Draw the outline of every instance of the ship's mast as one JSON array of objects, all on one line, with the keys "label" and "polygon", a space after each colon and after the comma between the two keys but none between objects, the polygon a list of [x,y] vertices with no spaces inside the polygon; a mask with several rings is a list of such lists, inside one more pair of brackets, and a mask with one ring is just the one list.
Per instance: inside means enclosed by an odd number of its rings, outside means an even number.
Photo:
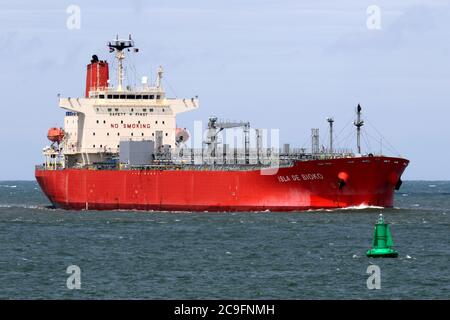
[{"label": "ship's mast", "polygon": [[328,129],[330,130],[329,133],[330,137],[329,146],[329,153],[332,154],[333,152],[333,125],[334,119],[331,117],[330,116],[327,120],[329,123],[330,128]]},{"label": "ship's mast", "polygon": [[365,121],[361,120],[361,112],[362,108],[361,108],[360,104],[358,104],[357,109],[357,119],[354,123],[354,124],[357,128],[357,153],[360,154],[361,154],[361,147],[360,140],[361,132],[361,128],[364,124],[364,122]]},{"label": "ship's mast", "polygon": [[110,50],[110,52],[115,52],[116,59],[118,60],[118,69],[117,74],[118,80],[117,91],[122,91],[123,89],[123,60],[125,59],[125,55],[123,51],[124,49],[128,49],[134,47],[134,42],[131,38],[131,35],[129,35],[129,39],[125,40],[119,39],[117,34],[116,39],[107,43],[108,46]]}]

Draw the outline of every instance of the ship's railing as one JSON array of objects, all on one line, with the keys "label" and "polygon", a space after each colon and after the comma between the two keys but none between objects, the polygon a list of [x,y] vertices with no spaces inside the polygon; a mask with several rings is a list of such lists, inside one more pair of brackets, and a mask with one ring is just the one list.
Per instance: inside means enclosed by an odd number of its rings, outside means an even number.
[{"label": "ship's railing", "polygon": [[349,149],[336,150],[336,152],[326,152],[326,151],[315,153],[309,153],[304,149],[297,149],[287,150],[272,148],[251,149],[247,150],[243,148],[223,148],[219,147],[214,150],[200,149],[182,148],[171,150],[170,154],[160,154],[157,159],[170,161],[175,163],[202,164],[238,164],[236,165],[249,164],[272,165],[291,163],[293,161],[301,161],[319,159],[332,159],[353,157],[354,155]]},{"label": "ship's railing", "polygon": [[118,148],[113,148],[105,146],[101,147],[82,148],[77,146],[66,146],[63,150],[64,154],[68,154],[89,153],[106,153],[111,154],[120,152]]},{"label": "ship's railing", "polygon": [[[308,152],[304,149],[292,149],[288,151],[281,149],[271,148],[251,149],[247,151],[243,148],[222,148],[218,147],[215,151],[206,149],[196,148],[178,148],[159,151],[155,150],[157,157],[162,160],[170,160],[174,162],[187,163],[207,163],[244,164],[263,163],[267,164],[279,160],[283,161],[298,160],[326,159],[354,157],[354,153],[348,149],[341,149],[331,153],[326,150],[322,152],[312,153]],[[103,147],[80,148],[77,144],[65,146],[63,152],[66,154],[89,153],[95,153],[118,154],[120,149],[116,147],[101,146]],[[131,137],[126,140],[141,141],[143,137]]]},{"label": "ship's railing", "polygon": [[89,96],[92,98],[98,97],[99,94],[108,93],[112,93],[120,95],[121,94],[130,94],[151,93],[159,94],[163,95],[165,93],[160,88],[149,86],[139,86],[137,87],[127,87],[123,88],[120,92],[116,87],[97,87],[96,89],[89,91]]},{"label": "ship's railing", "polygon": [[[223,167],[229,170],[245,170],[257,167],[280,167],[292,165],[295,161],[322,160],[355,157],[354,153],[347,149],[337,149],[333,152],[324,149],[318,152],[312,153],[303,148],[262,148],[258,149],[254,148],[247,149],[243,148],[232,148],[219,145],[215,149],[201,148],[189,148],[183,147],[171,149],[172,148],[165,148],[155,149],[155,154],[151,157],[155,160],[148,164],[153,167],[156,165],[168,169],[172,166],[178,166],[178,168],[194,167],[201,171],[203,167]],[[72,147],[65,147],[62,154],[69,155],[82,153],[85,154],[102,154],[101,158],[95,157],[90,159],[96,159],[107,162],[101,164],[97,163],[80,163],[77,167],[82,168],[103,169],[107,168],[112,169],[125,169],[133,167],[119,161],[119,149],[105,146],[93,148],[79,148],[76,144]],[[43,166],[43,169],[50,170],[57,170],[65,168],[64,157],[60,154],[61,159],[57,160],[47,159]],[[142,140],[138,136],[134,140]]]},{"label": "ship's railing", "polygon": [[65,168],[64,164],[60,163],[42,163],[44,164],[36,165],[35,164],[35,169],[38,170],[61,170],[65,169]]}]

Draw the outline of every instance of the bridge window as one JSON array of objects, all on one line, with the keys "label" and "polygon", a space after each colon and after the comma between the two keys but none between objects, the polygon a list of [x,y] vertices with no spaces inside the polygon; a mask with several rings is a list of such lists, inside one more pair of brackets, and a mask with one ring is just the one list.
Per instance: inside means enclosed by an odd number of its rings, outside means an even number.
[{"label": "bridge window", "polygon": [[127,99],[136,99],[136,96],[134,95],[127,95]]},{"label": "bridge window", "polygon": [[110,94],[108,94],[107,97],[108,99],[112,99],[112,95]]},{"label": "bridge window", "polygon": [[136,95],[136,99],[142,99],[142,95]]},{"label": "bridge window", "polygon": [[113,110],[110,108],[108,108],[107,111],[110,112]]},{"label": "bridge window", "polygon": [[105,97],[105,95],[101,94],[99,96],[100,99],[104,99]]},{"label": "bridge window", "polygon": [[114,96],[113,94],[113,99],[119,99],[119,95],[115,94]]},{"label": "bridge window", "polygon": [[121,96],[120,94],[120,99],[125,99],[126,97],[126,95],[122,94]]},{"label": "bridge window", "polygon": [[156,99],[160,99],[160,95],[158,95],[157,94]]},{"label": "bridge window", "polygon": [[149,96],[147,95],[143,95],[142,98],[145,99],[149,99]]},{"label": "bridge window", "polygon": [[154,99],[154,95],[150,95],[149,97],[150,99]]}]

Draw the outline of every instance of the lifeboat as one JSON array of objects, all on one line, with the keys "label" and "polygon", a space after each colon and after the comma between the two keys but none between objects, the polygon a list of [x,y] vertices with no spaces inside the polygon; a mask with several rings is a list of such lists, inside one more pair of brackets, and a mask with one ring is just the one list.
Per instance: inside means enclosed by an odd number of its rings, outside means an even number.
[{"label": "lifeboat", "polygon": [[53,127],[48,130],[47,138],[53,143],[60,143],[63,139],[65,134],[64,133],[63,129]]}]

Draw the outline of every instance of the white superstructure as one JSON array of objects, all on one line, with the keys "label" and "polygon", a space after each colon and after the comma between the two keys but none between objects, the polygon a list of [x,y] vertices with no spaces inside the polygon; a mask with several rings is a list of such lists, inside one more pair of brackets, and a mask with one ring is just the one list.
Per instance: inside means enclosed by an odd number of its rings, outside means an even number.
[{"label": "white superstructure", "polygon": [[87,98],[59,98],[59,106],[67,110],[64,122],[64,129],[65,137],[62,145],[63,151],[71,165],[84,165],[104,160],[108,154],[119,153],[119,145],[121,140],[153,140],[158,145],[168,145],[173,149],[176,144],[176,116],[181,113],[196,109],[199,105],[198,97],[182,99],[167,98],[161,83],[163,72],[160,66],[154,85],[143,84],[140,88],[123,87],[122,82],[123,73],[122,62],[124,55],[123,50],[134,46],[133,42],[130,37],[129,41],[116,39],[108,44],[111,51],[115,51],[118,62],[118,77],[117,86],[113,87],[108,85],[103,87],[95,86],[92,90],[88,90]]}]

